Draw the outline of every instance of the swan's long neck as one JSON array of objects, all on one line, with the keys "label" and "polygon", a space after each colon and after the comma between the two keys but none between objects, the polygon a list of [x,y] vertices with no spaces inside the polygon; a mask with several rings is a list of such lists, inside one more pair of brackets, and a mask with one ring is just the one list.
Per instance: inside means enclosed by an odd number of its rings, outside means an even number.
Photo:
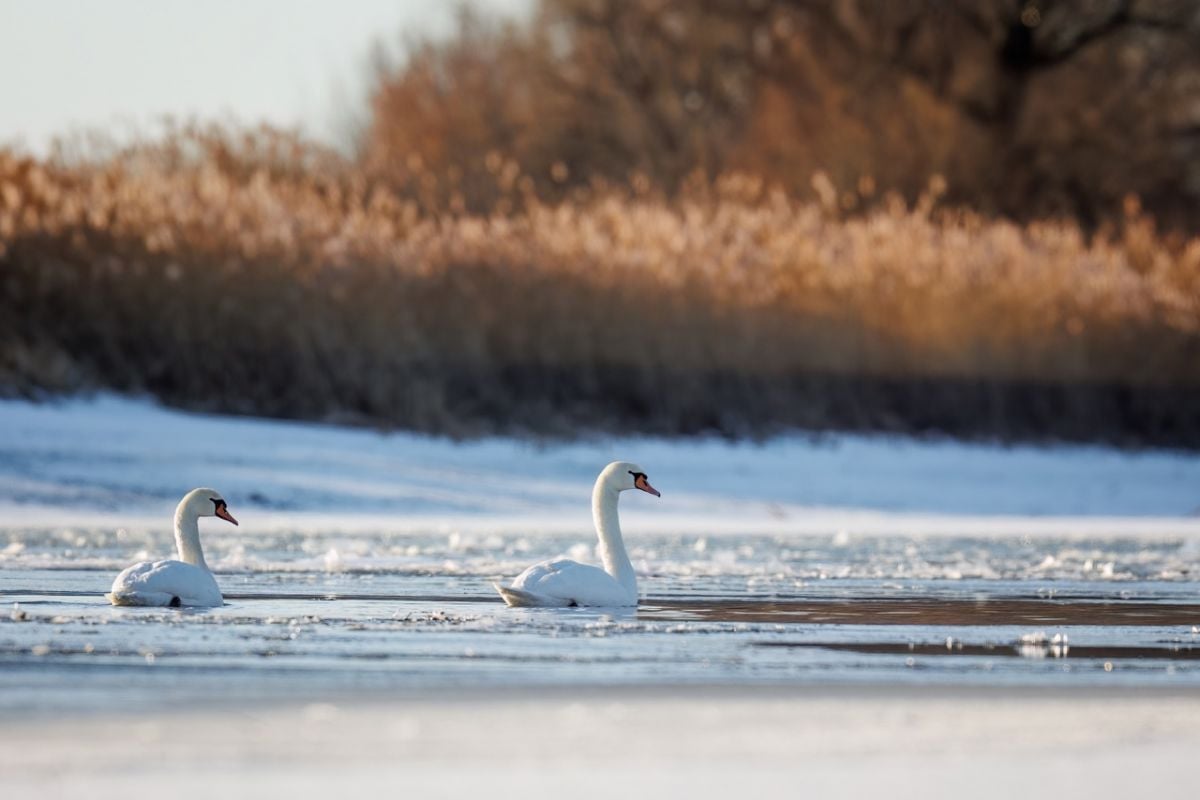
[{"label": "swan's long neck", "polygon": [[175,536],[179,560],[208,570],[204,557],[200,541],[198,523],[198,515],[182,502],[176,510],[175,519]]},{"label": "swan's long neck", "polygon": [[605,569],[612,576],[635,597],[637,593],[636,577],[622,538],[618,515],[618,504],[619,492],[602,479],[598,480],[594,488],[592,501],[593,517],[600,544],[600,556]]}]

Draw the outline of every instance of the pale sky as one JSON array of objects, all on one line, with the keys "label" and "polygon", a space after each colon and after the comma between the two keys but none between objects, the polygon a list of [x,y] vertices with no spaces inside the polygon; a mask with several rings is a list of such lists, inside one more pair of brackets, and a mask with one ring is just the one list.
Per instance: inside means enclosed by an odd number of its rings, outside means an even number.
[{"label": "pale sky", "polygon": [[[456,4],[450,0],[85,0],[0,0],[0,141],[42,153],[53,136],[83,129],[97,129],[121,138],[138,130],[149,131],[162,116],[299,126],[311,135],[332,141],[346,130],[347,119],[363,109],[371,43],[381,41],[399,46],[406,34],[443,34],[452,29]],[[533,0],[478,0],[473,4],[491,14],[526,13]]]}]

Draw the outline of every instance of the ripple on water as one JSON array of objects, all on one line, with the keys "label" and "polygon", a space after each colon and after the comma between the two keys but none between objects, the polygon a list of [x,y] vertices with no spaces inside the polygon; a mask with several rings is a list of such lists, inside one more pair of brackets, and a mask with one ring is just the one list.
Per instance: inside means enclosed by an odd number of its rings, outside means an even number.
[{"label": "ripple on water", "polygon": [[10,604],[0,619],[0,712],[46,712],[64,708],[137,708],[184,700],[218,703],[473,686],[884,683],[1047,685],[1200,685],[1200,605],[1196,605],[1195,548],[1172,539],[969,537],[748,536],[744,537],[642,536],[630,543],[645,600],[637,610],[508,610],[495,595],[490,580],[514,575],[536,559],[567,553],[587,558],[576,536],[317,534],[275,533],[213,537],[211,557],[228,604],[213,610],[115,609],[102,600],[115,571],[141,554],[167,551],[168,534],[65,529],[39,532],[0,531],[0,596]]}]

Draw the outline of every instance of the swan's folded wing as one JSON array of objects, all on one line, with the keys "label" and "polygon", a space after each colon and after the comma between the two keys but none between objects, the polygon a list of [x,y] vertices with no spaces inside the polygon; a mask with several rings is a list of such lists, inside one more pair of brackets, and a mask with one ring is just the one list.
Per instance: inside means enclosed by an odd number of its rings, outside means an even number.
[{"label": "swan's folded wing", "polygon": [[615,607],[636,605],[637,600],[623,586],[604,570],[594,566],[583,564],[567,559],[539,563],[531,567],[515,580],[512,588],[542,597],[558,599],[564,605]]},{"label": "swan's folded wing", "polygon": [[160,561],[156,562],[139,562],[121,572],[114,581],[111,591],[106,597],[115,605],[212,607],[223,604],[223,598],[213,576],[208,570],[178,561]]},{"label": "swan's folded wing", "polygon": [[516,588],[502,586],[501,584],[493,582],[495,588],[509,607],[565,607],[571,604],[560,599],[536,594]]}]

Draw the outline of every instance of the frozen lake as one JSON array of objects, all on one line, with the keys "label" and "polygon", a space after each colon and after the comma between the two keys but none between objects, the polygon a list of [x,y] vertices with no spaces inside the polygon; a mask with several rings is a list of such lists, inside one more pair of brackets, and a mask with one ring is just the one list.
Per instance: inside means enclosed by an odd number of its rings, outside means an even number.
[{"label": "frozen lake", "polygon": [[[791,438],[760,445],[630,439],[536,446],[499,439],[460,444],[414,436],[178,413],[135,401],[106,397],[56,406],[0,401],[0,714],[162,710],[187,702],[211,704],[390,696],[433,690],[589,686],[781,686],[830,685],[1197,688],[1200,676],[1200,457],[1158,452],[1134,454],[1099,448],[1015,448],[865,437]],[[561,555],[595,562],[588,493],[597,470],[618,456],[640,462],[664,497],[624,496],[621,517],[644,603],[635,611],[507,609],[490,586],[541,559]],[[208,484],[223,492],[241,527],[204,519],[201,535],[228,605],[207,612],[113,608],[102,597],[118,570],[136,560],[172,556],[170,513],[184,490]]]}]

